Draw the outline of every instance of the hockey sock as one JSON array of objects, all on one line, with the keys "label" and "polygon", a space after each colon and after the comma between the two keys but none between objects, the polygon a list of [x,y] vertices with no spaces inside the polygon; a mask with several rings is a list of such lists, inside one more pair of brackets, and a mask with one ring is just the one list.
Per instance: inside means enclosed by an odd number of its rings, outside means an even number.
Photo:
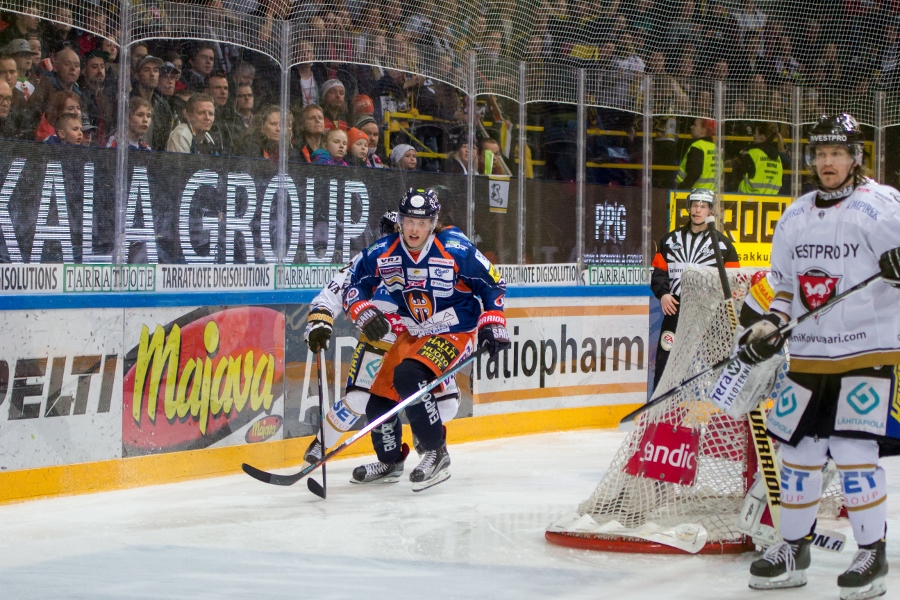
[{"label": "hockey sock", "polygon": [[[395,463],[401,459],[402,427],[399,415],[395,415],[394,417],[386,421],[379,426],[372,430],[372,442],[379,460],[384,463]],[[392,400],[372,394],[369,399],[366,409],[367,418],[371,421],[390,411],[397,404]]]},{"label": "hockey sock", "polygon": [[807,535],[812,531],[817,517],[818,507],[822,492],[823,466],[827,460],[828,440],[805,437],[794,447],[784,444],[782,448],[780,532],[785,540],[797,540]]},{"label": "hockey sock", "polygon": [[328,449],[335,444],[343,433],[349,431],[359,418],[365,412],[370,392],[361,390],[351,390],[341,399],[336,402],[326,415],[325,425],[325,445]]},{"label": "hockey sock", "polygon": [[[406,411],[410,426],[420,445],[425,450],[436,450],[444,444],[443,424],[436,400],[431,393],[424,395],[421,402],[409,406]],[[401,397],[406,398],[420,390],[420,384],[425,383],[435,376],[424,364],[417,360],[405,359],[396,368],[394,372],[394,385]]]},{"label": "hockey sock", "polygon": [[831,450],[841,477],[846,507],[857,544],[864,546],[878,541],[884,536],[887,512],[887,489],[885,472],[878,464],[879,449],[876,441],[833,437],[831,441]]}]

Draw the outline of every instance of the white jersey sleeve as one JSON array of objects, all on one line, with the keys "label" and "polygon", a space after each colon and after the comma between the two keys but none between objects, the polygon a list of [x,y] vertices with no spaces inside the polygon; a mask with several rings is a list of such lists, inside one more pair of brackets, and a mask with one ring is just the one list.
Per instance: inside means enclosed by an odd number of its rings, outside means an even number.
[{"label": "white jersey sleeve", "polygon": [[315,297],[310,304],[310,310],[323,309],[327,309],[334,318],[343,311],[342,303],[342,299],[344,291],[349,282],[349,275],[351,270],[360,259],[361,255],[360,253],[353,258],[349,264],[342,267],[321,291]]}]

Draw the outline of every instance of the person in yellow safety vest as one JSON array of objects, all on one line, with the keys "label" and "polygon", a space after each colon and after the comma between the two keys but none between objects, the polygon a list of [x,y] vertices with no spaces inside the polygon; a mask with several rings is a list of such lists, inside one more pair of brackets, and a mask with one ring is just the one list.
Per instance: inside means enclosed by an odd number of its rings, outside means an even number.
[{"label": "person in yellow safety vest", "polygon": [[715,145],[712,139],[716,129],[716,122],[711,119],[696,118],[691,128],[691,134],[695,141],[690,145],[681,162],[676,178],[676,185],[678,190],[705,189],[715,191],[715,178],[717,159]]},{"label": "person in yellow safety vest", "polygon": [[734,165],[734,179],[740,182],[738,188],[740,193],[756,195],[777,195],[782,187],[783,173],[783,165],[779,152],[783,150],[783,142],[778,127],[775,123],[760,122],[754,125],[754,144],[748,149],[741,153]]}]

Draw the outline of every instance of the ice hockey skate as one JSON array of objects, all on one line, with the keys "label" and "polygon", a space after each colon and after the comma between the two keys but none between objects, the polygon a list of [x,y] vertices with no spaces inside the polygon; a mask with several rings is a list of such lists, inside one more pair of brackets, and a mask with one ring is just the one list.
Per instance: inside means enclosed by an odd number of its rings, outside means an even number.
[{"label": "ice hockey skate", "polygon": [[806,570],[810,564],[810,546],[812,542],[812,536],[807,536],[794,542],[780,542],[768,548],[762,557],[751,564],[749,587],[753,589],[762,590],[800,587],[806,585],[807,581]]},{"label": "ice hockey skate", "polygon": [[405,460],[409,452],[408,446],[404,443],[402,447],[400,460],[394,463],[385,463],[378,461],[357,467],[352,473],[351,483],[364,484],[371,484],[394,483],[398,481],[403,472]]},{"label": "ice hockey skate", "polygon": [[321,460],[324,454],[322,445],[318,438],[315,437],[304,453],[304,459],[307,463],[312,464]]},{"label": "ice hockey skate", "polygon": [[449,467],[450,465],[450,458],[446,448],[446,444],[444,444],[436,450],[425,451],[419,465],[414,469],[410,475],[410,479],[413,491],[418,492],[427,489],[444,481],[450,477]]},{"label": "ice hockey skate", "polygon": [[854,556],[850,567],[837,578],[841,600],[865,600],[887,594],[885,578],[888,572],[888,564],[886,558],[885,540],[881,540],[872,544],[860,547]]}]

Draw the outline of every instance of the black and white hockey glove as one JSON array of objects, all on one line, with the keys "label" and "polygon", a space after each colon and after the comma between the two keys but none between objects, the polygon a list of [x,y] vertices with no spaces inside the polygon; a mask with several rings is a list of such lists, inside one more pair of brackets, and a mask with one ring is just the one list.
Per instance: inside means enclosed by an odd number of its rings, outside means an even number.
[{"label": "black and white hockey glove", "polygon": [[777,315],[769,313],[765,315],[759,320],[750,325],[739,340],[740,349],[738,356],[744,363],[753,365],[762,363],[778,353],[786,342],[786,337],[777,335],[764,339],[776,332],[783,323]]},{"label": "black and white hockey glove", "polygon": [[498,311],[487,311],[480,316],[478,323],[478,346],[483,347],[487,346],[489,354],[492,357],[510,345],[510,338],[508,330],[506,328],[506,321],[502,312]]},{"label": "black and white hockey glove", "polygon": [[322,308],[311,310],[308,316],[307,325],[304,334],[304,339],[312,352],[317,353],[321,350],[328,349],[333,330],[333,316],[329,310]]},{"label": "black and white hockey glove", "polygon": [[383,312],[372,303],[368,301],[362,301],[356,303],[350,308],[349,315],[356,325],[370,341],[378,341],[385,337],[391,330],[390,322],[388,321]]},{"label": "black and white hockey glove", "polygon": [[891,285],[895,287],[900,287],[900,248],[894,248],[894,249],[884,252],[879,259],[879,265],[882,277]]}]

